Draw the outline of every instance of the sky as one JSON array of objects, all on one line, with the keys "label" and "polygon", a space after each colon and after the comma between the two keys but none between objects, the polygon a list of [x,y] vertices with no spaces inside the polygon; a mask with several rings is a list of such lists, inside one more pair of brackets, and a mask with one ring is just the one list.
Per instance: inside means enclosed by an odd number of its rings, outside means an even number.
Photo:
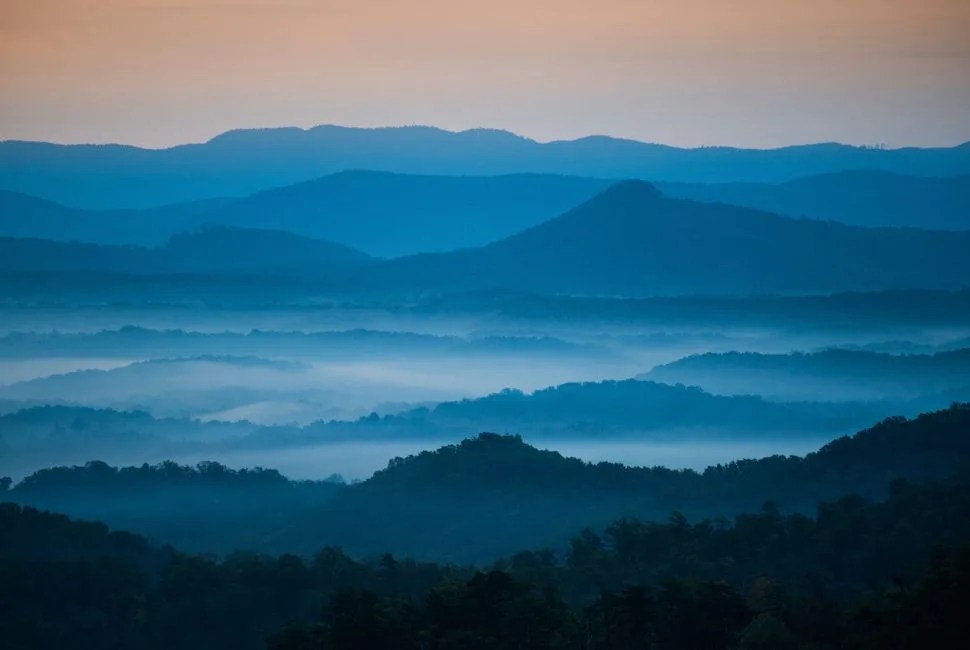
[{"label": "sky", "polygon": [[602,134],[681,146],[725,145],[759,147],[826,141],[889,146],[950,146],[970,139],[970,0],[138,0],[0,0],[0,138],[66,142],[119,142],[155,147],[205,140],[230,128],[335,124],[352,126],[431,125],[453,130],[481,127],[506,129],[542,141]]}]

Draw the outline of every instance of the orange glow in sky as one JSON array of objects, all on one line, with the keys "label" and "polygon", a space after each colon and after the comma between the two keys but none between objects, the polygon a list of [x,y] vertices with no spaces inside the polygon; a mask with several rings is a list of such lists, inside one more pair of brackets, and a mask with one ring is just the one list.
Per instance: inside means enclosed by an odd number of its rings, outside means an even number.
[{"label": "orange glow in sky", "polygon": [[433,0],[0,0],[0,137],[68,142],[124,142],[152,146],[203,140],[231,127],[332,124],[363,125],[430,124],[450,129],[494,126],[546,141],[599,133],[686,146],[725,144],[757,147],[832,140],[863,144],[952,145],[970,138],[970,0],[492,0],[488,2]]}]

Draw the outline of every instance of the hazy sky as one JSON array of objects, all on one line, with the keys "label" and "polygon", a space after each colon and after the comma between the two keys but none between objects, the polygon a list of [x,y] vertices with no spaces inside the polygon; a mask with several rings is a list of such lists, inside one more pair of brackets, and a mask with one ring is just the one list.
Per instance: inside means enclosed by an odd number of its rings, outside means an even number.
[{"label": "hazy sky", "polygon": [[123,142],[152,146],[203,140],[229,128],[330,123],[361,126],[427,124],[456,129],[482,126],[508,129],[543,141],[599,133],[680,145],[722,144],[764,146],[833,140],[863,144],[948,145],[970,140],[970,0],[0,0],[0,137],[69,142]]}]

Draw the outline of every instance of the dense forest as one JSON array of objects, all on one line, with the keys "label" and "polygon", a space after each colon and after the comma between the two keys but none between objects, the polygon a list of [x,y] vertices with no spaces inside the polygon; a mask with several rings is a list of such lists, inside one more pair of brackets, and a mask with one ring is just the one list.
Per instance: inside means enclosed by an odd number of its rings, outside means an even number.
[{"label": "dense forest", "polygon": [[878,504],[853,495],[819,505],[814,516],[780,514],[774,502],[733,519],[691,521],[676,511],[662,524],[622,518],[600,531],[586,530],[571,539],[567,551],[525,550],[482,567],[422,563],[385,554],[358,561],[331,546],[308,557],[236,553],[220,560],[153,546],[142,537],[12,504],[0,506],[0,637],[8,648],[237,648],[382,650],[395,648],[546,649],[711,648],[958,648],[968,630],[966,617],[959,615],[970,590],[970,475],[962,473],[938,482],[893,481],[886,501]]}]

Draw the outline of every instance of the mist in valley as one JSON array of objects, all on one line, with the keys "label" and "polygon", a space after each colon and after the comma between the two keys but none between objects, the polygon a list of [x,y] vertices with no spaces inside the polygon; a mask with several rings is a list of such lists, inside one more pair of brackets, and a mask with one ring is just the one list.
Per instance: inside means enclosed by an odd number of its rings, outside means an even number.
[{"label": "mist in valley", "polygon": [[[290,305],[213,309],[202,306],[65,305],[57,306],[5,306],[0,340],[0,414],[7,415],[0,430],[0,473],[19,479],[48,465],[74,465],[97,459],[121,465],[172,460],[188,464],[214,459],[231,467],[269,466],[294,479],[318,479],[337,473],[350,480],[366,479],[390,460],[487,431],[524,435],[527,441],[590,461],[696,469],[744,458],[808,453],[828,441],[891,415],[911,415],[970,398],[970,368],[959,349],[970,333],[957,316],[926,323],[870,321],[850,329],[792,323],[786,318],[734,318],[725,324],[698,317],[619,317],[607,310],[570,319],[546,315],[519,316],[476,306],[445,315],[407,305],[336,306]],[[614,422],[593,410],[600,387],[632,379],[697,389],[682,399],[725,398],[723,403],[688,402],[673,416],[658,407],[642,408],[643,400],[670,400],[655,391],[617,395],[609,408],[638,414]],[[565,403],[528,401],[556,386],[580,386],[569,407],[590,399],[589,406],[570,412]],[[843,349],[841,365],[821,368],[822,377],[783,365],[808,361]],[[734,365],[707,367],[736,353],[780,366],[771,373]],[[143,413],[153,424],[119,425],[102,413]],[[506,393],[526,400],[513,406],[493,398]],[[15,414],[31,408],[34,421],[26,428]],[[69,409],[58,415],[44,414],[45,404]]]}]

